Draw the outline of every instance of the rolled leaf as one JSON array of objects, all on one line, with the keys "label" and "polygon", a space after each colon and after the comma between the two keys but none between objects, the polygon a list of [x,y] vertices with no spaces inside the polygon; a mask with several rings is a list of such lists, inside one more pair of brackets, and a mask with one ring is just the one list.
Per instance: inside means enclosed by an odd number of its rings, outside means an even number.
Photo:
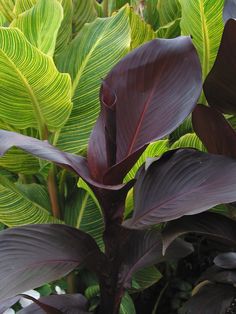
[{"label": "rolled leaf", "polygon": [[133,217],[125,223],[127,226],[137,228],[144,228],[161,222],[173,220],[181,217],[185,215],[193,215],[204,211],[218,204],[234,202],[236,199],[235,191],[236,187],[236,160],[223,156],[210,154],[190,149],[179,150],[171,151],[166,153],[159,159],[154,161],[147,169],[143,166],[138,174],[137,181],[134,187],[134,202],[135,204]]},{"label": "rolled leaf", "polygon": [[95,242],[90,236],[83,232],[65,225],[29,225],[5,230],[0,233],[0,277],[1,283],[4,288],[0,292],[0,301],[51,281],[58,279],[71,271],[77,266],[84,263],[89,269],[96,272],[101,266],[103,259],[98,247]]},{"label": "rolled leaf", "polygon": [[122,182],[123,177],[135,162],[150,142],[161,138],[172,132],[188,115],[195,105],[201,91],[201,70],[197,55],[189,37],[180,37],[172,40],[157,39],[145,44],[131,52],[116,65],[104,80],[100,96],[102,109],[90,139],[88,153],[88,160],[89,168],[93,177],[108,184]]},{"label": "rolled leaf", "polygon": [[221,113],[211,107],[207,107],[202,105],[198,105],[194,110],[192,116],[193,126],[194,130],[205,146],[209,152],[215,154],[219,154],[231,157],[236,158],[236,133]]},{"label": "rolled leaf", "polygon": [[236,114],[236,92],[235,88],[236,80],[236,67],[235,63],[236,53],[236,39],[234,35],[236,31],[236,20],[231,19],[227,21],[225,26],[222,38],[217,57],[215,63],[204,84],[204,92],[206,96],[208,103],[213,107],[224,113]]},{"label": "rolled leaf", "polygon": [[164,229],[162,233],[163,239],[163,250],[165,251],[167,247],[171,244],[173,240],[182,235],[188,233],[196,233],[201,234],[212,237],[219,240],[224,242],[228,247],[236,247],[236,222],[233,220],[222,215],[208,212],[209,213],[203,213],[196,215],[190,216],[186,216],[168,223]]},{"label": "rolled leaf", "polygon": [[[44,308],[47,309],[47,306],[55,308],[58,312],[59,313],[76,314],[89,314],[88,309],[88,303],[86,299],[83,295],[79,294],[66,294],[64,295],[53,295],[45,297],[40,298],[37,302],[39,304],[32,304],[23,309],[18,312],[20,314],[33,314],[31,313],[40,314],[45,314]],[[52,312],[47,312],[50,313]]]}]

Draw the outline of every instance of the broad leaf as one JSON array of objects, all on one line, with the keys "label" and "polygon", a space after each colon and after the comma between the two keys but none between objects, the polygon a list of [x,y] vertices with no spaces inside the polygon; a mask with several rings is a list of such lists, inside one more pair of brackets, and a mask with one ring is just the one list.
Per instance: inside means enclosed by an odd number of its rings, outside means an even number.
[{"label": "broad leaf", "polygon": [[[143,16],[144,19],[147,24],[150,24],[154,31],[155,30],[156,30],[159,24],[159,14],[157,6],[158,4],[158,0],[154,0],[144,1],[145,2],[135,0],[130,2],[132,6],[132,2],[140,2],[140,15]],[[143,9],[142,7],[143,4]]]},{"label": "broad leaf", "polygon": [[71,271],[79,264],[84,263],[90,270],[97,271],[101,266],[102,260],[102,256],[95,242],[90,236],[83,232],[68,226],[62,225],[29,225],[5,230],[0,233],[0,240],[1,244],[0,251],[0,277],[1,283],[4,288],[0,292],[0,299],[2,300],[36,287],[48,282],[58,279]]},{"label": "broad leaf", "polygon": [[[59,310],[59,313],[76,314],[89,314],[88,309],[88,303],[86,299],[83,295],[79,294],[67,294],[63,295],[53,295],[41,298],[36,302],[40,304],[34,304],[33,304],[17,312],[20,314],[33,314],[31,313],[40,314],[45,314],[45,311],[43,309],[44,306],[47,305],[56,309]],[[43,306],[42,307],[41,309],[39,305]],[[47,309],[47,307],[44,308]]]},{"label": "broad leaf", "polygon": [[223,13],[223,17],[225,24],[229,19],[233,18],[236,18],[236,1],[234,0],[225,0],[225,3]]},{"label": "broad leaf", "polygon": [[5,17],[8,21],[9,22],[10,22],[14,19],[14,15],[15,16],[13,11],[14,11],[15,0],[0,0],[0,10]]},{"label": "broad leaf", "polygon": [[15,15],[17,16],[26,11],[30,9],[36,4],[38,0],[15,0],[15,4],[14,11]]},{"label": "broad leaf", "polygon": [[88,163],[92,176],[101,182],[112,183],[122,182],[123,177],[135,162],[150,142],[161,138],[172,132],[188,115],[192,110],[201,92],[201,72],[198,59],[189,37],[180,37],[172,40],[157,39],[145,44],[131,52],[116,65],[104,80],[101,92],[101,112],[90,138],[88,153]]},{"label": "broad leaf", "polygon": [[205,79],[211,68],[213,64],[217,54],[223,29],[222,11],[223,9],[224,0],[179,0],[182,8],[182,17],[180,25],[181,26],[182,34],[187,35],[191,35],[193,39],[193,42],[198,52],[201,61],[203,74],[203,80]]},{"label": "broad leaf", "polygon": [[126,293],[125,294],[122,299],[120,306],[119,314],[136,314],[135,308],[132,298],[128,295],[130,294]]},{"label": "broad leaf", "polygon": [[215,108],[224,113],[236,114],[236,92],[235,88],[236,80],[236,67],[235,63],[236,53],[236,40],[234,35],[236,31],[236,20],[231,19],[226,23],[219,50],[214,66],[208,76],[204,84],[204,91],[207,99],[210,105]]},{"label": "broad leaf", "polygon": [[236,293],[236,289],[231,285],[217,284],[209,284],[200,289],[200,291],[189,300],[180,311],[180,314],[200,314],[198,313],[205,314],[219,314],[234,313],[230,311],[228,312],[226,311],[230,309],[230,305],[234,298]]},{"label": "broad leaf", "polygon": [[139,172],[136,183],[134,187],[134,202],[135,204],[133,216],[130,220],[126,222],[126,226],[137,228],[144,228],[161,222],[173,220],[182,216],[196,214],[204,211],[218,204],[232,202],[236,200],[235,190],[236,186],[236,161],[226,157],[218,155],[213,155],[189,149],[181,149],[166,153],[159,159],[152,162],[147,169],[143,166]]},{"label": "broad leaf", "polygon": [[[60,221],[52,217],[48,205],[48,196],[43,188],[37,185],[29,186],[20,185],[21,189],[19,189],[19,186],[9,181],[6,177],[0,176],[0,221],[6,225],[11,227],[19,225],[29,224],[36,223],[55,223]],[[32,195],[32,198],[28,195]]]},{"label": "broad leaf", "polygon": [[234,252],[227,252],[229,253],[225,253],[219,254],[219,255],[215,257],[214,261],[215,265],[224,269],[236,269],[236,253]]},{"label": "broad leaf", "polygon": [[208,281],[212,282],[230,284],[235,285],[236,283],[236,271],[234,270],[226,270],[222,268],[218,267],[214,265],[206,270],[201,276],[198,281],[199,282]]},{"label": "broad leaf", "polygon": [[132,286],[129,290],[130,293],[134,293],[140,291],[142,291],[148,288],[157,282],[162,278],[162,275],[155,266],[152,266],[142,269],[133,275],[132,280]]},{"label": "broad leaf", "polygon": [[190,244],[183,241],[177,241],[170,246],[164,257],[162,251],[162,240],[161,235],[158,231],[154,229],[145,231],[141,230],[131,230],[127,229],[126,240],[122,248],[121,264],[121,268],[119,276],[119,284],[121,287],[130,288],[131,286],[131,279],[132,275],[141,269],[164,261],[169,260],[176,259],[184,257],[192,252],[192,247]]},{"label": "broad leaf", "polygon": [[38,0],[35,6],[33,6],[30,10],[26,11],[13,20],[11,26],[16,27],[22,31],[30,43],[49,56],[53,56],[55,48],[57,35],[63,18],[63,10],[61,4],[56,0]]},{"label": "broad leaf", "polygon": [[64,52],[57,57],[56,62],[61,72],[68,72],[72,79],[73,110],[67,123],[61,132],[58,142],[58,146],[67,151],[76,152],[83,148],[87,145],[89,136],[99,111],[99,99],[98,97],[101,80],[109,71],[129,50],[131,38],[129,24],[129,9],[123,9],[117,14],[109,18],[101,19],[97,19],[92,23],[85,25],[81,31]]},{"label": "broad leaf", "polygon": [[[22,33],[17,29],[0,28],[0,59],[2,64],[2,68],[0,76],[2,82],[0,90],[1,95],[0,104],[0,118],[9,124],[14,126],[19,129],[23,129],[29,127],[38,127],[42,134],[45,129],[54,130],[58,130],[64,125],[70,113],[72,107],[71,100],[71,83],[68,74],[62,74],[58,72],[51,58],[42,53],[28,42]],[[22,46],[24,50],[22,54]]]},{"label": "broad leaf", "polygon": [[184,234],[189,233],[196,233],[203,234],[207,236],[213,237],[218,240],[222,241],[229,247],[236,247],[236,222],[222,215],[208,212],[209,213],[203,213],[196,215],[183,217],[177,220],[168,223],[164,230],[162,234],[163,238],[163,250],[165,251],[168,246],[178,237]]},{"label": "broad leaf", "polygon": [[158,11],[159,15],[159,27],[157,31],[157,33],[158,37],[169,38],[173,38],[178,36],[181,34],[180,25],[181,12],[181,8],[180,4],[178,0],[159,0],[157,6]]},{"label": "broad leaf", "polygon": [[[189,148],[193,148],[197,149],[201,151],[206,151],[206,149],[201,141],[197,136],[195,133],[188,133],[179,138],[179,140],[178,140],[172,144],[171,149],[184,148],[188,147]],[[206,107],[205,105],[204,107]]]},{"label": "broad leaf", "polygon": [[95,5],[96,0],[85,0],[87,1],[81,0],[72,0],[73,2],[73,36],[75,37],[85,24],[86,23],[90,23],[96,19],[98,15],[96,9]]},{"label": "broad leaf", "polygon": [[207,149],[210,153],[225,155],[227,156],[236,158],[236,133],[221,113],[217,111],[210,107],[207,107],[202,105],[198,105],[195,109],[192,115],[192,118],[194,130],[198,136],[202,141]]}]

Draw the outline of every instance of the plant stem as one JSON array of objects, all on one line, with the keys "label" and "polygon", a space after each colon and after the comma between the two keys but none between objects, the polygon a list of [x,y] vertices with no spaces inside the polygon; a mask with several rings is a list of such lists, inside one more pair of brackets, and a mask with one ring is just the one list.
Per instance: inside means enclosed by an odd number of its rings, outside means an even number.
[{"label": "plant stem", "polygon": [[75,276],[74,272],[71,272],[67,277],[67,292],[70,294],[76,293],[75,288]]},{"label": "plant stem", "polygon": [[103,12],[105,17],[108,17],[109,13],[109,0],[103,0]]},{"label": "plant stem", "polygon": [[58,201],[58,194],[56,182],[55,175],[55,167],[53,164],[52,167],[49,171],[48,178],[48,189],[51,203],[52,213],[55,218],[61,219],[61,213]]},{"label": "plant stem", "polygon": [[152,313],[152,314],[156,314],[158,305],[159,305],[161,299],[169,284],[168,282],[167,282],[161,291],[159,295],[153,310]]}]

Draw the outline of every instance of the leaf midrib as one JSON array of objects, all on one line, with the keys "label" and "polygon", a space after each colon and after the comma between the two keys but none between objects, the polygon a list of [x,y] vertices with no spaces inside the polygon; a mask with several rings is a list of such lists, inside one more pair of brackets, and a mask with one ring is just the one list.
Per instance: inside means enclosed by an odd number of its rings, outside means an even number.
[{"label": "leaf midrib", "polygon": [[210,45],[209,38],[208,29],[206,21],[204,9],[203,0],[200,0],[199,4],[200,10],[200,15],[202,23],[201,23],[203,38],[204,49],[203,50],[203,81],[204,81],[209,71],[210,50]]},{"label": "leaf midrib", "polygon": [[6,59],[17,75],[22,82],[27,91],[33,107],[35,114],[36,121],[38,122],[39,128],[42,132],[44,130],[46,123],[45,125],[43,114],[41,110],[40,105],[34,93],[34,92],[29,83],[25,77],[8,56],[3,49],[0,48],[0,50]]}]

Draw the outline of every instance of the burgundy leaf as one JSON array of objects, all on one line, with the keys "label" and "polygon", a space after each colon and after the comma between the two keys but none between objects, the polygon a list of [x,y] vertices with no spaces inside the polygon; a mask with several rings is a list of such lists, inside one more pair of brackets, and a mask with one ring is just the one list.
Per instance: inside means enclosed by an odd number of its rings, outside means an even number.
[{"label": "burgundy leaf", "polygon": [[201,276],[198,281],[198,283],[208,280],[209,281],[217,283],[223,283],[235,285],[236,283],[236,271],[234,270],[226,270],[221,268],[214,265],[206,270]]},{"label": "burgundy leaf", "polygon": [[192,253],[193,249],[191,244],[181,240],[173,242],[171,246],[168,249],[165,256],[162,253],[162,240],[160,232],[154,229],[150,230],[135,230],[127,229],[126,239],[125,243],[122,248],[123,254],[121,260],[121,268],[119,276],[119,284],[123,287],[129,288],[131,278],[134,273],[143,268],[165,261],[178,259],[186,256],[191,253]]},{"label": "burgundy leaf", "polygon": [[36,304],[33,304],[23,309],[18,312],[20,314],[45,314],[45,312],[50,314],[52,313],[53,314],[53,310],[52,312],[47,312],[47,309],[53,308],[59,312],[57,313],[78,314],[89,314],[88,309],[88,303],[86,299],[83,295],[79,294],[71,294],[66,295],[53,295],[45,297],[43,297],[38,300],[36,300]]},{"label": "burgundy leaf", "polygon": [[219,254],[219,255],[215,257],[214,262],[217,266],[226,269],[236,269],[236,252],[227,252],[229,253],[225,253]]},{"label": "burgundy leaf", "polygon": [[[42,303],[41,301],[36,299],[33,297],[29,295],[23,294],[21,294],[21,297],[32,301],[37,305],[36,308],[40,308],[40,312],[42,313],[51,314],[63,314],[63,312],[62,312],[56,308],[50,305]],[[23,309],[21,312],[25,313],[26,312],[30,313],[30,311]],[[31,313],[33,313],[32,310]]]},{"label": "burgundy leaf", "polygon": [[236,18],[236,1],[234,0],[225,0],[223,15],[224,22],[226,23],[229,19],[234,18]]},{"label": "burgundy leaf", "polygon": [[207,107],[203,105],[197,105],[193,112],[192,117],[193,126],[194,130],[205,146],[210,153],[219,154],[227,156],[236,158],[236,133],[221,113],[210,107]]},{"label": "burgundy leaf", "polygon": [[[101,112],[90,139],[88,153],[88,162],[93,178],[101,182],[109,184],[120,183],[126,173],[135,162],[148,144],[169,134],[187,117],[194,107],[201,92],[201,69],[197,54],[189,37],[180,37],[170,40],[156,39],[145,44],[131,52],[114,67],[104,80],[100,95],[101,101]],[[112,165],[114,167],[112,175],[108,174]]]},{"label": "burgundy leaf", "polygon": [[29,225],[5,230],[0,232],[0,278],[1,286],[5,288],[0,290],[0,301],[51,281],[58,279],[71,271],[80,264],[84,264],[91,270],[98,273],[103,262],[103,255],[100,251],[95,241],[87,234],[74,228],[64,225],[48,225]]},{"label": "burgundy leaf", "polygon": [[230,285],[222,284],[208,284],[201,288],[198,293],[193,296],[184,306],[180,311],[180,314],[220,314],[235,313],[233,312],[227,312],[236,294],[236,288]]},{"label": "burgundy leaf", "polygon": [[224,113],[236,114],[236,65],[235,61],[236,57],[236,20],[231,19],[227,21],[225,26],[218,54],[216,58],[215,63],[213,67],[207,77],[204,84],[204,91],[207,99],[210,105],[215,108]]},{"label": "burgundy leaf", "polygon": [[162,222],[173,220],[184,215],[193,215],[204,211],[218,204],[232,202],[236,200],[236,160],[223,156],[210,154],[191,149],[180,149],[171,151],[166,153],[159,159],[154,161],[147,169],[143,166],[139,172],[136,183],[134,187],[134,210],[133,217],[125,223],[126,226],[134,228],[144,228]]},{"label": "burgundy leaf", "polygon": [[113,190],[117,190],[122,189],[125,185],[112,185],[114,186],[100,184],[92,179],[89,172],[86,159],[82,157],[77,155],[64,152],[51,145],[46,141],[42,141],[34,138],[22,135],[18,133],[2,130],[0,130],[0,156],[5,154],[11,147],[16,147],[20,148],[29,153],[35,156],[46,160],[51,161],[63,167],[69,168],[75,172],[85,180],[89,184],[92,186],[95,186],[99,188],[103,188]]},{"label": "burgundy leaf", "polygon": [[216,213],[207,212],[196,215],[190,216],[185,216],[179,219],[169,222],[162,232],[163,240],[163,250],[165,251],[172,242],[178,237],[184,234],[189,233],[194,233],[203,234],[208,236],[213,237],[223,242],[229,247],[236,247],[236,223],[235,221],[224,216]]}]

